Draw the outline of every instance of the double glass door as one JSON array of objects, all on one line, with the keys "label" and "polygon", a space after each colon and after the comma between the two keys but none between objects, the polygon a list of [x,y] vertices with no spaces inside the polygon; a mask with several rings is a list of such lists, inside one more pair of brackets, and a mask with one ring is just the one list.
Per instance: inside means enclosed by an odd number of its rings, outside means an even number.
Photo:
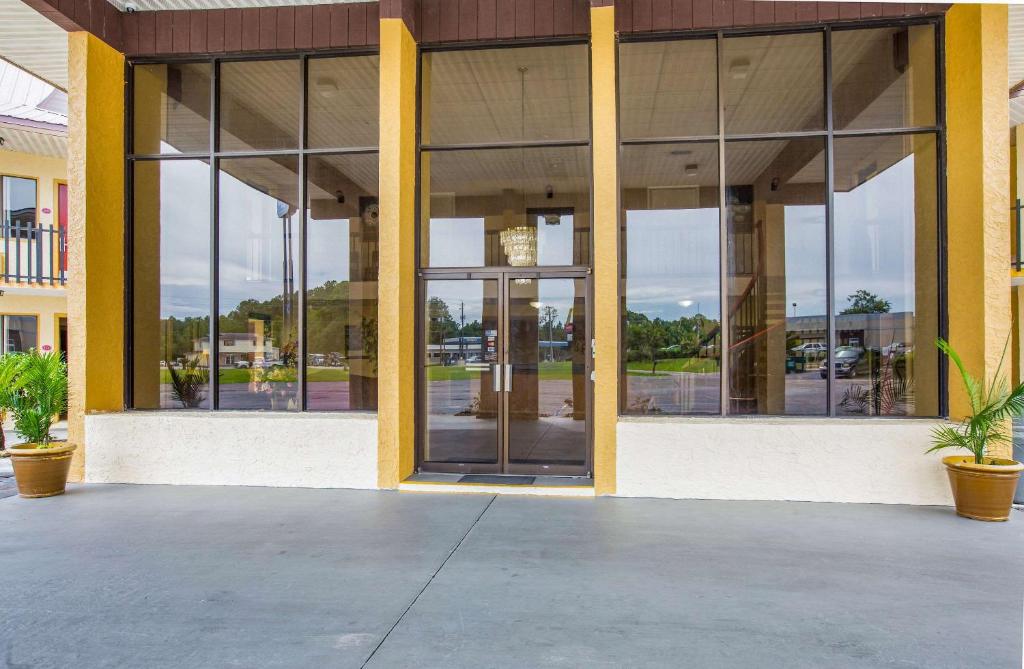
[{"label": "double glass door", "polygon": [[420,412],[419,465],[420,471],[549,475],[587,475],[591,472],[589,419],[591,355],[587,305],[588,281],[586,274],[495,271],[430,275],[422,281],[422,299],[419,401]]}]

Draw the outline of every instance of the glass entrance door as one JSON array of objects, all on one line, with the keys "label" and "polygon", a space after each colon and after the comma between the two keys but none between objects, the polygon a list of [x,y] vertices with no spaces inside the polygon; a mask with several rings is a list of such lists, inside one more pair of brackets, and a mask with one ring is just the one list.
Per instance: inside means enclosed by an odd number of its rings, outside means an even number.
[{"label": "glass entrance door", "polygon": [[421,329],[419,468],[423,471],[473,473],[505,473],[543,475],[586,475],[590,473],[589,380],[591,364],[586,275],[497,272],[462,274],[460,279],[438,274],[423,281]]}]

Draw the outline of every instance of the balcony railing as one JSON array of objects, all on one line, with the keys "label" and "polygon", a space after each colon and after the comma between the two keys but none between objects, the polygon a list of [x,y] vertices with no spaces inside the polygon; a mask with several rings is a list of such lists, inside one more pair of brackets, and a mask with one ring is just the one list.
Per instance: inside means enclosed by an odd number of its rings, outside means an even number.
[{"label": "balcony railing", "polygon": [[3,223],[2,228],[2,241],[0,241],[0,265],[3,283],[19,283],[41,285],[58,286],[66,284],[67,268],[67,233],[65,228]]}]

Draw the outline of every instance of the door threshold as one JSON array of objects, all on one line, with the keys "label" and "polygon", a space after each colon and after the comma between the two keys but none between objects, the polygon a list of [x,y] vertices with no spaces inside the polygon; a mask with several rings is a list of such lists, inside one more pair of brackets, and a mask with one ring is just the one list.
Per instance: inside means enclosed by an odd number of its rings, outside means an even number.
[{"label": "door threshold", "polygon": [[[411,476],[399,484],[399,490],[407,492],[442,492],[488,494],[551,496],[594,497],[593,479],[581,477],[539,476],[509,476],[509,483],[500,482],[501,476],[488,477],[495,482],[481,483],[461,481],[465,474],[428,473],[422,472]],[[529,484],[519,483],[525,478],[534,480]]]}]

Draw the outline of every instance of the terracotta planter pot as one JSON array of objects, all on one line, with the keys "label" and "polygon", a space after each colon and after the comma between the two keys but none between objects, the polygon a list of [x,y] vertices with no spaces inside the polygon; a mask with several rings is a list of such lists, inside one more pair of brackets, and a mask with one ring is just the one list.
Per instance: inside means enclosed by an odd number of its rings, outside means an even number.
[{"label": "terracotta planter pot", "polygon": [[72,453],[76,447],[65,442],[51,442],[50,448],[36,448],[34,444],[21,444],[7,450],[11,457],[18,490],[21,497],[32,498],[48,497],[64,493],[72,457]]},{"label": "terracotta planter pot", "polygon": [[1024,464],[1009,459],[994,459],[995,464],[975,464],[973,456],[949,456],[941,460],[946,467],[955,502],[957,514],[974,519],[988,521],[1007,521],[1010,515],[1015,488]]}]

